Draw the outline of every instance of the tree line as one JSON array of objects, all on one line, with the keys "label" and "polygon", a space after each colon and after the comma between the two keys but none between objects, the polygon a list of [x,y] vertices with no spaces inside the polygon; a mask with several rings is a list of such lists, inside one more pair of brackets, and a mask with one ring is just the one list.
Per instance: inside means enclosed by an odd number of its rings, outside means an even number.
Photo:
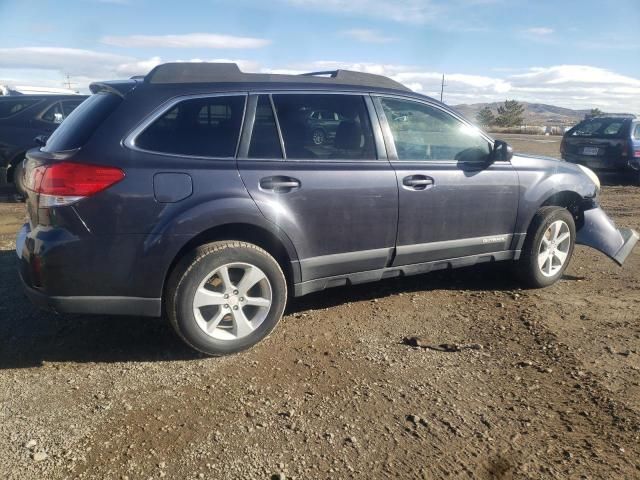
[{"label": "tree line", "polygon": [[[483,107],[476,115],[476,119],[479,124],[485,127],[490,127],[494,126],[501,127],[512,127],[524,125],[524,115],[525,107],[516,100],[505,100],[504,104],[497,107],[497,114],[495,114],[489,106]],[[585,118],[604,115],[604,112],[597,108],[592,108]]]}]

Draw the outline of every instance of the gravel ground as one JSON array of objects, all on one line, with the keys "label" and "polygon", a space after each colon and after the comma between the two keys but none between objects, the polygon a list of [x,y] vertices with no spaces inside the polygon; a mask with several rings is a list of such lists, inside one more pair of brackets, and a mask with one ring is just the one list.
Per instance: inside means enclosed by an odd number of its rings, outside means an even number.
[{"label": "gravel ground", "polygon": [[[579,246],[562,282],[544,290],[520,290],[504,265],[484,266],[326,291],[291,301],[285,317],[272,336],[248,352],[221,359],[204,358],[186,349],[163,321],[137,318],[58,316],[33,309],[22,295],[15,269],[13,236],[23,221],[23,204],[0,204],[0,356],[0,479],[60,478],[301,478],[640,478],[640,280],[640,250],[633,251],[623,269],[594,251]],[[620,224],[640,229],[640,188],[606,185],[601,196],[604,207]],[[517,150],[557,156],[559,138],[504,136]],[[445,352],[403,345],[402,338],[418,334],[432,343],[473,344],[474,348]]]}]

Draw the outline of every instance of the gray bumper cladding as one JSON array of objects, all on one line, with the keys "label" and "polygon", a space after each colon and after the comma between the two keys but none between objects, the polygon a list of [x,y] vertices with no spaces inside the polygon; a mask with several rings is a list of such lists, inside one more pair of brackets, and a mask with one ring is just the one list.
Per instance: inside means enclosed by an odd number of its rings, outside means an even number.
[{"label": "gray bumper cladding", "polygon": [[596,208],[584,211],[584,225],[577,233],[576,243],[591,247],[603,253],[611,258],[621,266],[638,241],[639,236],[635,230],[627,228],[622,228],[618,229],[613,222],[601,208]]}]

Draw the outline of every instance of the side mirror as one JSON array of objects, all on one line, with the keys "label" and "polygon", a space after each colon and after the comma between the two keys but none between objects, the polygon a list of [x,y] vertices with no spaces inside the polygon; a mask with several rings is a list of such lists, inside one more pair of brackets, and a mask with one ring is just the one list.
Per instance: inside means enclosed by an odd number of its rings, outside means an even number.
[{"label": "side mirror", "polygon": [[40,147],[42,147],[46,145],[48,138],[48,136],[44,135],[39,135],[34,138],[34,140],[35,144]]},{"label": "side mirror", "polygon": [[504,141],[500,140],[494,140],[493,150],[491,156],[491,161],[503,161],[507,162],[511,160],[513,156],[513,148],[509,144]]}]

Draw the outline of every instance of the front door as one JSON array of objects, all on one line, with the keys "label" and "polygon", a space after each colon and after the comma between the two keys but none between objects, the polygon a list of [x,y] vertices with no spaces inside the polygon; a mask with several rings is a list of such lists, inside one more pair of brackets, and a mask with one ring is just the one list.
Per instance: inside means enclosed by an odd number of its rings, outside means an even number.
[{"label": "front door", "polygon": [[[244,151],[240,151],[238,163],[242,178],[249,192],[264,216],[278,226],[291,240],[297,249],[303,281],[382,268],[391,260],[396,238],[398,197],[395,173],[387,160],[378,158],[369,110],[370,98],[355,94],[277,93],[251,96],[245,128],[252,132],[250,140],[243,139]],[[314,130],[308,118],[316,111],[334,112],[341,120],[335,129],[335,134],[326,136],[323,142],[314,141]]]},{"label": "front door", "polygon": [[399,190],[399,219],[396,255],[394,265],[403,265],[459,258],[485,254],[509,255],[518,208],[519,186],[517,174],[509,162],[488,163],[491,144],[478,130],[436,105],[400,98],[375,97],[375,102],[380,115],[391,162],[397,174]]}]

